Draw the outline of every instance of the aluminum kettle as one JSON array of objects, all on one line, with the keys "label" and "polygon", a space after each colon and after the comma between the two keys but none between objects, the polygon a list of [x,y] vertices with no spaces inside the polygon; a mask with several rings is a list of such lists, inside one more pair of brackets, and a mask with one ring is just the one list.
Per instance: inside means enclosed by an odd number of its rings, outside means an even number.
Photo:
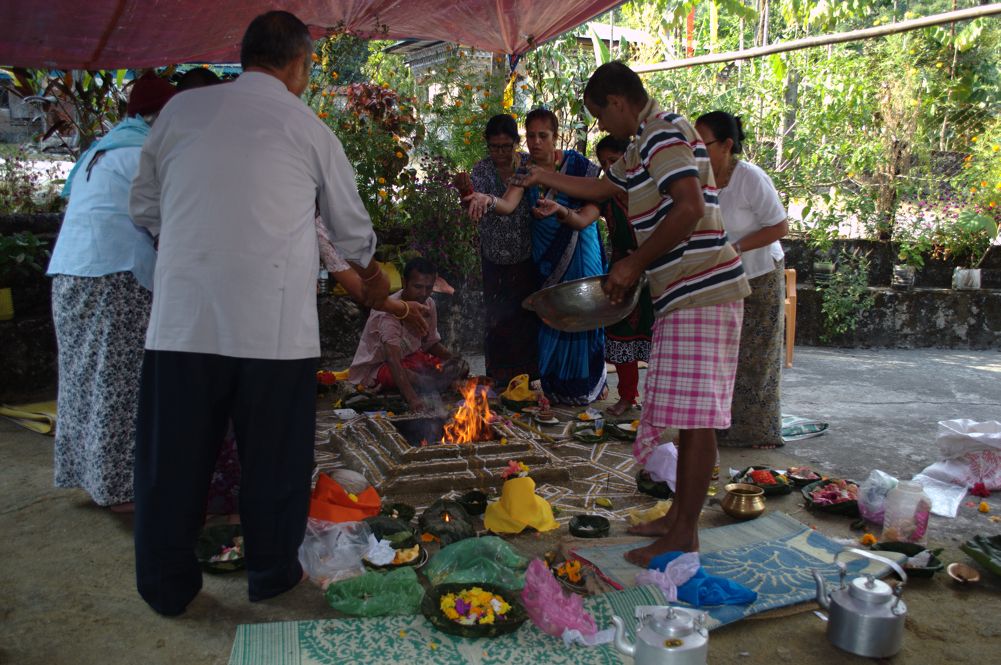
[{"label": "aluminum kettle", "polygon": [[635,645],[626,642],[623,620],[617,616],[611,617],[615,628],[614,646],[618,651],[633,658],[636,665],[706,665],[708,653],[708,631],[705,625],[705,612],[687,608],[668,606],[636,606],[635,615],[639,622]]},{"label": "aluminum kettle", "polygon": [[[830,642],[842,650],[865,657],[882,658],[894,656],[902,647],[907,608],[901,597],[902,590],[907,578],[904,570],[892,560],[855,548],[847,548],[836,555],[834,561],[840,572],[840,588],[828,594],[823,576],[814,568],[813,573],[817,587],[817,602],[828,611],[827,636]],[[845,551],[883,563],[891,567],[900,577],[902,581],[900,585],[893,587],[869,574],[855,578],[846,584],[845,580],[847,571],[845,563],[838,560]]]}]

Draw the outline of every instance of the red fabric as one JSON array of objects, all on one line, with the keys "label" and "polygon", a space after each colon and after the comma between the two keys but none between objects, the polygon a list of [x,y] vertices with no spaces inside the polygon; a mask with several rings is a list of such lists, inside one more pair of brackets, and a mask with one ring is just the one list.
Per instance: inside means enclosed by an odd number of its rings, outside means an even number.
[{"label": "red fabric", "polygon": [[[441,365],[441,359],[431,354],[421,351],[417,351],[405,357],[401,360],[401,364],[404,369],[418,372],[439,369]],[[376,378],[376,383],[384,389],[393,390],[397,388],[390,369],[388,363],[380,366]]]},{"label": "red fabric", "polygon": [[166,80],[159,77],[151,72],[148,72],[135,81],[131,89],[127,106],[127,116],[151,114],[160,111],[167,102],[177,91],[175,87]]},{"label": "red fabric", "polygon": [[[276,7],[272,0],[217,0],[209,3],[192,0],[162,0],[155,2],[136,0],[51,0],[45,3],[25,2],[0,2],[0,63],[12,66],[61,69],[98,69],[141,68],[188,62],[239,62],[239,47],[245,28],[255,16]],[[454,42],[496,53],[523,54],[531,45],[545,42],[619,4],[622,0],[562,0],[556,3],[533,0],[416,0],[407,3],[383,0],[288,0],[280,5],[303,20],[317,38],[340,27],[358,35],[387,39],[422,38]]]},{"label": "red fabric", "polygon": [[618,393],[620,400],[625,400],[631,403],[635,403],[638,393],[638,379],[639,375],[638,364],[636,361],[625,363],[615,363],[616,371],[618,378]]}]

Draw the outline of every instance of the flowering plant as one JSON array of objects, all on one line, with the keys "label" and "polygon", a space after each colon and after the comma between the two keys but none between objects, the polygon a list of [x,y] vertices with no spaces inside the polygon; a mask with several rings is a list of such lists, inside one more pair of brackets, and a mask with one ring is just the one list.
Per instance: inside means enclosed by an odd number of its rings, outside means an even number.
[{"label": "flowering plant", "polygon": [[503,620],[511,609],[511,605],[502,597],[478,587],[474,587],[455,593],[449,593],[442,596],[439,603],[439,607],[444,615],[451,620],[464,625],[487,625],[494,624],[497,619]]},{"label": "flowering plant", "polygon": [[529,467],[522,462],[521,461],[509,460],[508,465],[502,474],[502,478],[506,480],[517,477],[524,477],[528,475]]}]

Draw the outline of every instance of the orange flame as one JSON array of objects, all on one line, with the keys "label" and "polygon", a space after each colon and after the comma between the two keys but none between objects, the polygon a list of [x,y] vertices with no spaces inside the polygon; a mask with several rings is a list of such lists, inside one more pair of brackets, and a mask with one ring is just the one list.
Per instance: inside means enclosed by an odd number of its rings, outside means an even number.
[{"label": "orange flame", "polygon": [[445,425],[442,440],[447,443],[469,443],[493,439],[493,432],[488,423],[494,418],[490,410],[485,387],[481,387],[474,381],[468,381],[461,390],[464,400],[452,417]]}]

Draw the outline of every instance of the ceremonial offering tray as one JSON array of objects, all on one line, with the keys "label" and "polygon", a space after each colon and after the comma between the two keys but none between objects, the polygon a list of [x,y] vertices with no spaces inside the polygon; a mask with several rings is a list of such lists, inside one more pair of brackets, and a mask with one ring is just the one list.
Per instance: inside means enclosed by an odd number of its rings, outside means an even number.
[{"label": "ceremonial offering tray", "polygon": [[445,583],[434,587],[426,593],[421,603],[421,612],[435,628],[448,634],[470,638],[493,637],[514,632],[528,619],[517,592],[485,583],[476,584],[464,583]]}]

